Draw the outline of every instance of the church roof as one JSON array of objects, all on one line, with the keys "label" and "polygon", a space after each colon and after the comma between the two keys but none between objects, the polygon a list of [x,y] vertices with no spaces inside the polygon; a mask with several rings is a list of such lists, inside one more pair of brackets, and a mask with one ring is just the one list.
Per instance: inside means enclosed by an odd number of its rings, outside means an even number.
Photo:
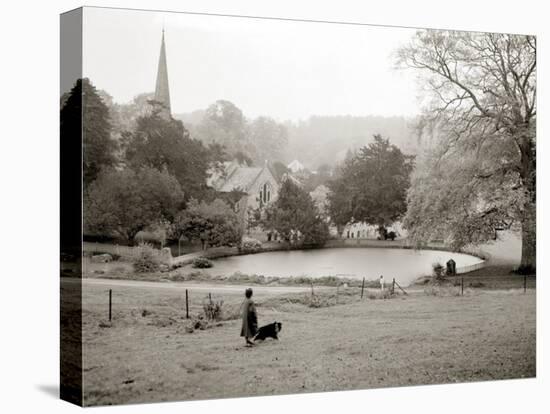
[{"label": "church roof", "polygon": [[226,162],[224,168],[224,176],[218,175],[211,177],[209,184],[216,190],[222,192],[229,192],[235,190],[239,190],[248,193],[258,178],[266,168],[273,175],[267,165],[263,167],[254,167],[242,166],[235,162]]},{"label": "church roof", "polygon": [[239,166],[234,170],[232,174],[228,177],[219,190],[223,192],[228,192],[233,190],[238,189],[242,191],[248,192],[258,177],[262,173],[263,168],[257,167],[247,167]]}]

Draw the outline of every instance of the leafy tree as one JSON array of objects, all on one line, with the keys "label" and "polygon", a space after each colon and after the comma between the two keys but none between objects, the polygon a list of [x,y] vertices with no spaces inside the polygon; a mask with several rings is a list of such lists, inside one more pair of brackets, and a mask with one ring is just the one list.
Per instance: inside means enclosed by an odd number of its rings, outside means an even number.
[{"label": "leafy tree", "polygon": [[90,186],[84,202],[84,227],[87,232],[105,235],[115,235],[131,242],[138,232],[155,223],[166,220],[171,221],[182,206],[184,197],[180,184],[174,176],[165,171],[159,171],[153,168],[145,166],[137,170],[130,169],[118,170],[111,169],[102,171],[94,182]]},{"label": "leafy tree", "polygon": [[277,200],[267,206],[264,211],[260,220],[262,227],[267,230],[276,230],[285,241],[306,244],[319,245],[323,244],[328,238],[328,228],[321,218],[310,195],[291,180],[284,180],[279,191]]},{"label": "leafy tree", "polygon": [[324,185],[318,185],[314,190],[310,192],[310,196],[312,199],[320,215],[324,217],[328,217],[328,195],[331,193],[328,187]]},{"label": "leafy tree", "polygon": [[334,180],[330,181],[329,207],[330,215],[333,221],[338,227],[340,232],[347,223],[355,221],[385,226],[399,219],[406,212],[406,196],[409,185],[409,178],[412,168],[412,157],[404,155],[401,150],[379,135],[374,135],[374,142],[354,153],[350,153]]},{"label": "leafy tree", "polygon": [[323,246],[328,240],[330,235],[329,228],[327,221],[319,215],[310,215],[306,222],[305,222],[301,231],[303,236],[302,244],[305,246]]},{"label": "leafy tree", "polygon": [[208,190],[206,183],[210,168],[220,164],[224,156],[223,151],[219,145],[213,145],[206,147],[199,141],[191,138],[181,121],[172,119],[168,120],[160,116],[158,111],[154,110],[152,114],[137,118],[136,131],[126,136],[125,147],[125,154],[128,165],[135,167],[145,165],[161,170],[165,169],[177,178],[185,193],[187,199],[205,197]]},{"label": "leafy tree", "polygon": [[137,126],[137,120],[142,117],[151,115],[153,111],[153,106],[150,104],[154,97],[154,93],[150,92],[151,93],[143,93],[135,96],[130,103],[118,104],[111,102],[111,104],[107,101],[106,103],[109,108],[111,116],[113,131],[117,136],[121,136],[125,133],[134,131]]},{"label": "leafy tree", "polygon": [[[441,163],[441,153],[442,149],[438,147],[420,158],[416,170],[412,175],[411,186],[408,196],[408,208],[404,223],[409,231],[409,238],[420,245],[434,239],[443,239],[457,250],[466,245],[482,243],[495,236],[495,228],[511,227],[515,216],[521,212],[523,199],[508,176],[503,174],[497,179],[489,180],[477,175],[478,167],[477,155],[468,151],[460,157],[450,158]],[[497,145],[486,149],[486,161],[490,162],[491,157],[495,156],[504,161],[513,153],[513,148]]]},{"label": "leafy tree", "polygon": [[261,165],[267,160],[271,161],[282,159],[288,143],[288,133],[285,126],[268,117],[259,117],[251,122],[249,129],[250,133],[250,140],[255,149],[255,160],[257,164]]},{"label": "leafy tree", "polygon": [[217,199],[210,203],[204,201],[200,202],[193,198],[188,204],[186,209],[181,211],[177,216],[174,222],[174,231],[178,237],[184,236],[190,240],[200,240],[203,248],[221,246],[232,246],[240,243],[242,236],[242,225],[238,216],[230,206],[224,201]]},{"label": "leafy tree", "polygon": [[272,165],[272,169],[274,173],[277,180],[277,181],[281,181],[284,175],[290,173],[290,171],[287,167],[286,165],[279,161],[275,161]]},{"label": "leafy tree", "polygon": [[253,165],[253,161],[251,157],[246,153],[241,151],[238,151],[233,154],[234,159],[241,165],[251,166]]},{"label": "leafy tree", "polygon": [[[439,140],[427,167],[427,172],[436,176],[428,181],[428,192],[424,187],[425,172],[420,172],[416,178],[409,197],[411,201],[407,221],[414,238],[424,237],[433,229],[449,236],[456,247],[472,242],[477,243],[491,239],[497,222],[509,226],[519,222],[522,234],[522,250],[521,267],[534,270],[536,263],[535,201],[536,197],[536,41],[533,36],[443,31],[418,31],[409,45],[398,50],[398,62],[401,66],[414,69],[424,75],[423,84],[431,93],[431,101],[422,120],[425,125],[435,126]],[[460,213],[461,220],[456,220],[455,226],[450,226],[448,215],[439,214],[441,210],[425,208],[432,202],[448,205],[451,210]]]},{"label": "leafy tree", "polygon": [[62,96],[62,105],[60,117],[60,128],[61,138],[63,142],[71,138],[77,140],[82,132],[83,146],[83,179],[85,188],[96,178],[102,168],[113,166],[116,161],[114,154],[117,147],[116,141],[111,138],[111,128],[109,110],[101,98],[98,92],[88,78],[79,79],[68,95]]},{"label": "leafy tree", "polygon": [[224,100],[218,100],[207,108],[204,116],[201,122],[196,129],[196,137],[205,144],[216,143],[224,146],[232,158],[238,153],[245,154],[248,158],[253,158],[254,152],[253,148],[248,137],[248,126],[245,118],[241,110],[232,103]]},{"label": "leafy tree", "polygon": [[320,186],[326,186],[331,179],[331,168],[326,164],[322,164],[319,168],[315,173],[309,172],[306,170],[302,172],[302,177],[304,188],[308,191],[313,191]]}]

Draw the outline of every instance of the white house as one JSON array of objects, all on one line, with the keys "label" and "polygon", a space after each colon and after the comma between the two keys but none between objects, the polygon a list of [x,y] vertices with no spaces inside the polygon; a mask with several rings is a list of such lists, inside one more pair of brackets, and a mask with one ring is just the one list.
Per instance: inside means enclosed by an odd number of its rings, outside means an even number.
[{"label": "white house", "polygon": [[287,167],[292,173],[296,173],[305,170],[305,167],[299,161],[295,159],[290,163],[287,166]]}]

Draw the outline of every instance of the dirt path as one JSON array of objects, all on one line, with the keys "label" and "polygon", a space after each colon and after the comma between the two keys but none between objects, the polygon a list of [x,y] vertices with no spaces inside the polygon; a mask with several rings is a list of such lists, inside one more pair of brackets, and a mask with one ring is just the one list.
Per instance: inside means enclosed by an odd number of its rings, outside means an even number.
[{"label": "dirt path", "polygon": [[[209,283],[177,282],[160,282],[144,281],[126,280],[110,279],[84,278],[82,281],[83,288],[90,286],[119,287],[139,288],[150,289],[159,289],[180,290],[191,289],[196,291],[209,292],[231,292],[244,294],[245,285],[237,285]],[[256,293],[274,295],[278,295],[286,293],[297,293],[310,291],[312,288],[305,286],[270,286],[254,285],[253,288]],[[62,278],[62,283],[76,283],[77,279],[66,278]],[[323,287],[315,287],[315,290],[330,289],[335,288]]]}]

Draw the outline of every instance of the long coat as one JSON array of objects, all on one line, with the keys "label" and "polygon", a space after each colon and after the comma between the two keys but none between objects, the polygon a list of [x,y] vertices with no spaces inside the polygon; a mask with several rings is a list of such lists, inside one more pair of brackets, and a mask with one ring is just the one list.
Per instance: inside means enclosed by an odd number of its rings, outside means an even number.
[{"label": "long coat", "polygon": [[242,305],[242,327],[240,336],[248,338],[254,337],[257,332],[258,327],[257,320],[257,316],[255,307],[254,303],[250,298],[246,298]]}]

